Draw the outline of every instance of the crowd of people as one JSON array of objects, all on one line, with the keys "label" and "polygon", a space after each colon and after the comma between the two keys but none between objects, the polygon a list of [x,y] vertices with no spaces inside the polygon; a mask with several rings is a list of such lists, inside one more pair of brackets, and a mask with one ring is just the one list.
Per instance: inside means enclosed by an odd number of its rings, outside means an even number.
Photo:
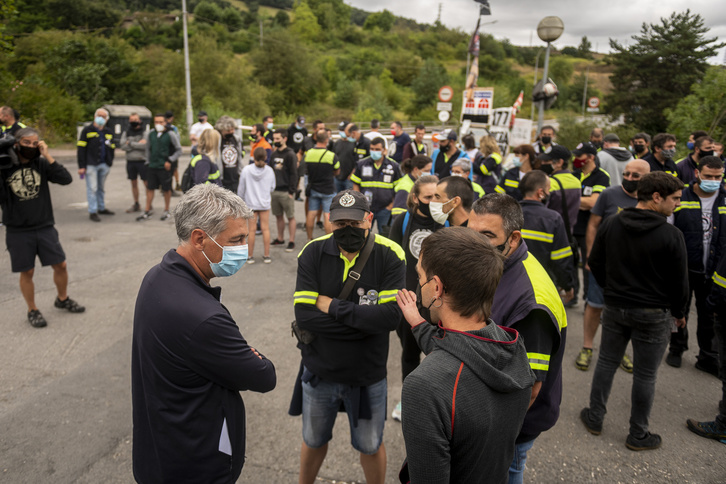
[{"label": "crowd of people", "polygon": [[[353,449],[357,449],[367,482],[384,483],[387,461],[383,433],[388,410],[387,368],[390,332],[396,331],[401,343],[402,392],[390,416],[401,422],[407,457],[400,471],[401,482],[523,482],[527,455],[538,437],[558,423],[568,322],[565,308],[584,301],[583,342],[573,365],[584,372],[591,369],[596,331],[603,326],[588,404],[579,415],[587,433],[601,434],[610,392],[618,368],[633,374],[630,428],[624,444],[633,452],[659,448],[662,439],[648,425],[660,361],[679,368],[688,345],[688,314],[695,296],[698,354],[695,368],[722,379],[724,394],[716,420],[687,420],[687,427],[700,436],[726,441],[726,232],[719,229],[726,220],[723,147],[702,130],[691,134],[688,157],[674,161],[677,138],[670,134],[636,134],[624,148],[618,135],[597,129],[571,150],[557,142],[556,128],[543,126],[535,143],[513,147],[507,160],[493,137],[458,136],[452,129],[433,134],[434,146],[425,143],[425,126],[417,126],[410,137],[399,122],[390,123],[390,136],[382,135],[376,119],[365,134],[356,123],[340,122],[336,142],[322,121],[314,121],[310,134],[301,115],[287,129],[276,129],[270,115],[250,130],[250,164],[234,120],[223,115],[213,128],[203,110],[190,132],[192,158],[177,187],[186,193],[172,209],[170,203],[182,145],[168,114],[154,116],[154,130],[147,130],[134,113],[119,145],[127,154],[127,171],[138,221],[151,219],[154,194],[160,188],[166,205],[161,220],[173,219],[180,244],[145,276],[135,307],[132,361],[135,478],[140,482],[235,482],[244,465],[245,419],[240,390],[267,392],[276,387],[275,365],[247,343],[209,280],[234,275],[243,265],[253,263],[256,231],[263,239],[263,263],[271,262],[271,245],[295,251],[295,201],[304,194],[307,243],[298,253],[292,330],[302,357],[288,413],[303,416],[299,482],[314,483],[326,455],[338,411],[347,412]],[[31,326],[46,325],[34,301],[32,280],[35,257],[53,267],[58,296],[54,305],[77,313],[85,309],[68,297],[65,259],[54,225],[48,183],[70,184],[72,175],[53,159],[36,130],[21,126],[1,108],[3,130],[14,136],[14,162],[2,167],[2,208],[13,272],[18,272]],[[104,185],[116,148],[106,127],[109,112],[99,109],[78,140],[78,175],[85,176],[90,220],[114,214],[105,206]],[[148,195],[142,212],[138,178],[144,183]],[[270,210],[277,220],[277,238],[270,237]],[[326,235],[313,237],[316,226]]]}]

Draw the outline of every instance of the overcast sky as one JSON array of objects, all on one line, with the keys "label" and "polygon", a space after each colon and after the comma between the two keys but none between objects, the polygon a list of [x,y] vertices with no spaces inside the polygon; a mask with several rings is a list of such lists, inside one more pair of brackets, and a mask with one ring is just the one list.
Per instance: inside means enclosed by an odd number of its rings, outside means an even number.
[{"label": "overcast sky", "polygon": [[[593,50],[604,53],[609,51],[608,39],[612,38],[626,44],[631,42],[631,35],[639,33],[642,23],[657,23],[661,17],[668,17],[673,11],[682,12],[687,8],[703,17],[706,26],[710,28],[709,37],[718,37],[722,41],[726,41],[726,11],[723,0],[691,0],[687,3],[680,0],[613,0],[601,1],[579,0],[552,0],[548,2],[537,0],[488,0],[493,14],[481,18],[483,23],[497,20],[495,24],[482,26],[482,30],[493,35],[498,39],[508,38],[513,44],[522,46],[543,45],[536,33],[536,25],[544,16],[558,16],[563,20],[565,27],[564,34],[553,44],[559,48],[570,45],[577,46],[584,34],[592,42]],[[421,23],[432,23],[437,19],[439,4],[442,5],[441,19],[446,26],[472,32],[476,26],[479,4],[472,0],[344,0],[349,4],[367,11],[380,11],[386,8],[398,16],[412,18]],[[724,63],[724,48],[713,62]]]}]

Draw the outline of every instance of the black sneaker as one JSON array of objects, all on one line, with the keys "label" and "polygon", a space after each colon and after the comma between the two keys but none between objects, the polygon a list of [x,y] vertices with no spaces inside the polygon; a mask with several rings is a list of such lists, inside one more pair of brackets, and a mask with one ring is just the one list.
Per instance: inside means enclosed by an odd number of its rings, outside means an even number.
[{"label": "black sneaker", "polygon": [[172,217],[169,211],[164,211],[163,215],[160,218],[161,221],[165,221]]},{"label": "black sneaker", "polygon": [[28,320],[31,325],[36,328],[41,328],[47,326],[47,322],[42,315],[39,310],[30,310],[28,313]]},{"label": "black sneaker", "polygon": [[280,246],[285,244],[284,240],[280,240],[276,238],[274,241],[272,241],[270,245],[273,246]]},{"label": "black sneaker", "polygon": [[324,226],[322,221],[318,221],[317,223],[316,221],[316,226],[320,229],[324,229]]},{"label": "black sneaker", "polygon": [[700,436],[720,441],[726,444],[726,429],[720,429],[717,425],[715,421],[701,422],[691,419],[687,419],[687,425],[688,429]]},{"label": "black sneaker", "polygon": [[629,449],[634,451],[651,450],[659,448],[661,446],[662,440],[659,435],[648,432],[644,437],[640,438],[636,438],[629,434],[626,440],[626,447]]},{"label": "black sneaker", "polygon": [[139,212],[141,211],[140,204],[137,202],[128,209],[127,208],[126,213],[130,213]]},{"label": "black sneaker", "polygon": [[680,352],[671,350],[666,357],[665,361],[670,367],[680,368],[682,364],[682,353]]},{"label": "black sneaker", "polygon": [[147,211],[143,214],[141,215],[136,218],[136,221],[144,221],[150,219],[153,213],[152,211]]},{"label": "black sneaker", "polygon": [[90,213],[89,217],[91,221],[97,222],[101,222],[101,220],[98,214],[96,213]]},{"label": "black sneaker", "polygon": [[695,364],[695,368],[701,371],[712,374],[714,376],[719,377],[719,371],[717,362],[715,360],[699,359]]},{"label": "black sneaker", "polygon": [[295,243],[293,242],[289,242],[285,250],[287,252],[293,252],[295,249]]},{"label": "black sneaker", "polygon": [[56,308],[63,309],[67,310],[72,313],[81,313],[85,311],[85,307],[78,305],[76,301],[72,300],[69,296],[66,299],[62,301],[58,298],[56,298],[54,305]]},{"label": "black sneaker", "polygon": [[98,211],[98,214],[105,215],[113,215],[116,213],[107,209],[103,209]]},{"label": "black sneaker", "polygon": [[580,418],[584,425],[587,431],[594,435],[600,435],[602,431],[602,422],[595,422],[590,415],[589,408],[583,408],[580,414]]}]

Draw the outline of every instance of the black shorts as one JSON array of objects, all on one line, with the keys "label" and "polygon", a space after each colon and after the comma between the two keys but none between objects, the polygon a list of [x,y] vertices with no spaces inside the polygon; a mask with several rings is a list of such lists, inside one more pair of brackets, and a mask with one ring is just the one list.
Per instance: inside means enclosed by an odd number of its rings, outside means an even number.
[{"label": "black shorts", "polygon": [[61,263],[67,259],[60,243],[58,233],[53,226],[40,228],[40,229],[18,232],[6,231],[6,246],[11,258],[11,269],[13,273],[25,272],[34,268],[36,255],[38,256],[43,266],[53,265]]},{"label": "black shorts", "polygon": [[173,174],[171,170],[167,171],[166,169],[149,168],[147,172],[147,190],[155,190],[160,188],[164,191],[171,191],[172,183],[172,176]]},{"label": "black shorts", "polygon": [[127,174],[129,180],[135,180],[139,177],[144,182],[147,178],[148,165],[146,165],[144,161],[128,161],[127,164]]},{"label": "black shorts", "polygon": [[171,162],[171,170],[169,170],[173,173],[177,171],[178,167],[178,159],[175,161]]}]

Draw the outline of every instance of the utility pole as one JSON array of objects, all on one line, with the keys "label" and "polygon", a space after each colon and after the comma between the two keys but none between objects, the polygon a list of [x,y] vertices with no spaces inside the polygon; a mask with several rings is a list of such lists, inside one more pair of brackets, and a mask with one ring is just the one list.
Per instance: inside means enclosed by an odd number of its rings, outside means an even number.
[{"label": "utility pole", "polygon": [[189,130],[193,123],[193,111],[191,93],[190,70],[187,23],[187,13],[186,0],[182,0],[183,33],[184,58],[185,66],[185,74],[186,96],[186,117],[187,129]]},{"label": "utility pole", "polygon": [[585,77],[584,88],[583,92],[582,105],[582,111],[583,119],[585,116],[585,111],[587,96],[588,81],[589,73],[589,66],[587,66]]}]

